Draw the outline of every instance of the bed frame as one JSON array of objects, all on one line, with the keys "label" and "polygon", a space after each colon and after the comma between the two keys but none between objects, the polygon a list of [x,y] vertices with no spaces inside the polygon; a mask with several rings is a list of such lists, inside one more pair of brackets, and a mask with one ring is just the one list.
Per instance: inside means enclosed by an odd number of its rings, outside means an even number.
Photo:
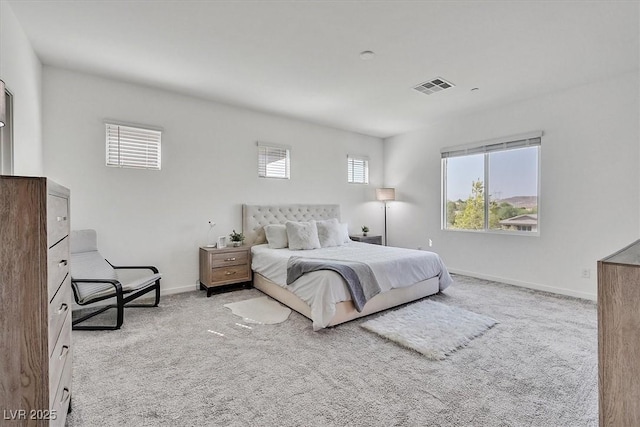
[{"label": "bed frame", "polygon": [[[243,233],[245,237],[245,243],[251,245],[266,243],[264,226],[271,224],[284,224],[287,220],[296,221],[321,220],[336,218],[340,220],[340,205],[300,204],[293,205],[243,205]],[[358,312],[351,301],[346,301],[336,304],[336,313],[328,326],[333,326],[428,296],[439,292],[438,278],[435,277],[406,287],[393,289],[377,295],[367,302],[362,311]],[[311,319],[311,309],[308,304],[287,289],[254,272],[253,279],[254,287],[310,319]]]}]

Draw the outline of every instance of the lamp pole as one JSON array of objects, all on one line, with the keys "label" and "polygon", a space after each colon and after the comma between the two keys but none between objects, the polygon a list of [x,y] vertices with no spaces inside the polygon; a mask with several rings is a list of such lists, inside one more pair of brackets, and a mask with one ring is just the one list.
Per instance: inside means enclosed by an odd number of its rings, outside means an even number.
[{"label": "lamp pole", "polygon": [[387,202],[385,199],[384,204],[384,244],[385,246],[389,245],[387,243]]}]

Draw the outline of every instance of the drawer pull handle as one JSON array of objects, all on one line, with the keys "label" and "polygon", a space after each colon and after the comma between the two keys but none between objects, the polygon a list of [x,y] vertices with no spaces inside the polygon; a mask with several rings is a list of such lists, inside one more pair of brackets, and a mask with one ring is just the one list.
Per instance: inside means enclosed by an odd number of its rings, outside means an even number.
[{"label": "drawer pull handle", "polygon": [[58,263],[58,267],[62,267],[67,266],[68,262],[67,260],[62,260]]},{"label": "drawer pull handle", "polygon": [[58,310],[58,314],[60,314],[67,311],[68,309],[68,305],[66,303],[62,303],[60,306],[60,308]]},{"label": "drawer pull handle", "polygon": [[61,352],[59,358],[59,360],[61,360],[66,357],[67,354],[69,350],[69,347],[65,345],[65,346],[62,347]]},{"label": "drawer pull handle", "polygon": [[63,390],[62,397],[61,395],[60,403],[62,404],[70,397],[70,393],[68,387],[65,387]]},{"label": "drawer pull handle", "polygon": [[67,217],[65,216],[59,216],[56,218],[58,222],[66,221],[67,219]]},{"label": "drawer pull handle", "polygon": [[234,257],[230,258],[225,259],[225,261],[234,261],[237,259]]},{"label": "drawer pull handle", "polygon": [[228,271],[224,274],[228,276],[231,275],[236,274],[236,271]]}]

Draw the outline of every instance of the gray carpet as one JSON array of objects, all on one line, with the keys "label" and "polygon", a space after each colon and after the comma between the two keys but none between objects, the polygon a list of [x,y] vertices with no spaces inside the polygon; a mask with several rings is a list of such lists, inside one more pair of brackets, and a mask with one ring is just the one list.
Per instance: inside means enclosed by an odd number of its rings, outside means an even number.
[{"label": "gray carpet", "polygon": [[525,426],[597,426],[597,319],[596,304],[457,275],[453,286],[430,299],[492,317],[500,323],[443,361],[433,361],[361,328],[362,319],[316,333],[312,331],[311,322],[294,311],[286,322],[273,325],[249,325],[252,330],[235,325],[243,322],[222,305],[262,295],[255,288],[206,297],[203,291],[163,297],[160,308],[127,310],[123,330],[112,332],[74,331],[73,411],[67,420],[70,426]]}]

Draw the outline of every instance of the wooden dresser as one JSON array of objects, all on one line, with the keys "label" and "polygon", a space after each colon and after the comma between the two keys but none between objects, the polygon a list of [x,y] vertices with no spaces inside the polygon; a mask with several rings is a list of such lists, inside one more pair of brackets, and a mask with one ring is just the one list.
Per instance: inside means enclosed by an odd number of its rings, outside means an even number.
[{"label": "wooden dresser", "polygon": [[200,247],[200,287],[207,290],[208,298],[214,290],[226,285],[248,282],[252,281],[252,276],[250,250],[250,246],[241,246],[237,247],[217,248]]},{"label": "wooden dresser", "polygon": [[640,426],[640,239],[632,244],[598,262],[598,347],[599,369],[599,414],[600,426],[608,426],[625,427]]},{"label": "wooden dresser", "polygon": [[71,399],[72,357],[71,348],[71,292],[69,268],[69,190],[45,178],[0,176],[0,286],[0,399],[2,414],[2,425],[64,426]]}]

